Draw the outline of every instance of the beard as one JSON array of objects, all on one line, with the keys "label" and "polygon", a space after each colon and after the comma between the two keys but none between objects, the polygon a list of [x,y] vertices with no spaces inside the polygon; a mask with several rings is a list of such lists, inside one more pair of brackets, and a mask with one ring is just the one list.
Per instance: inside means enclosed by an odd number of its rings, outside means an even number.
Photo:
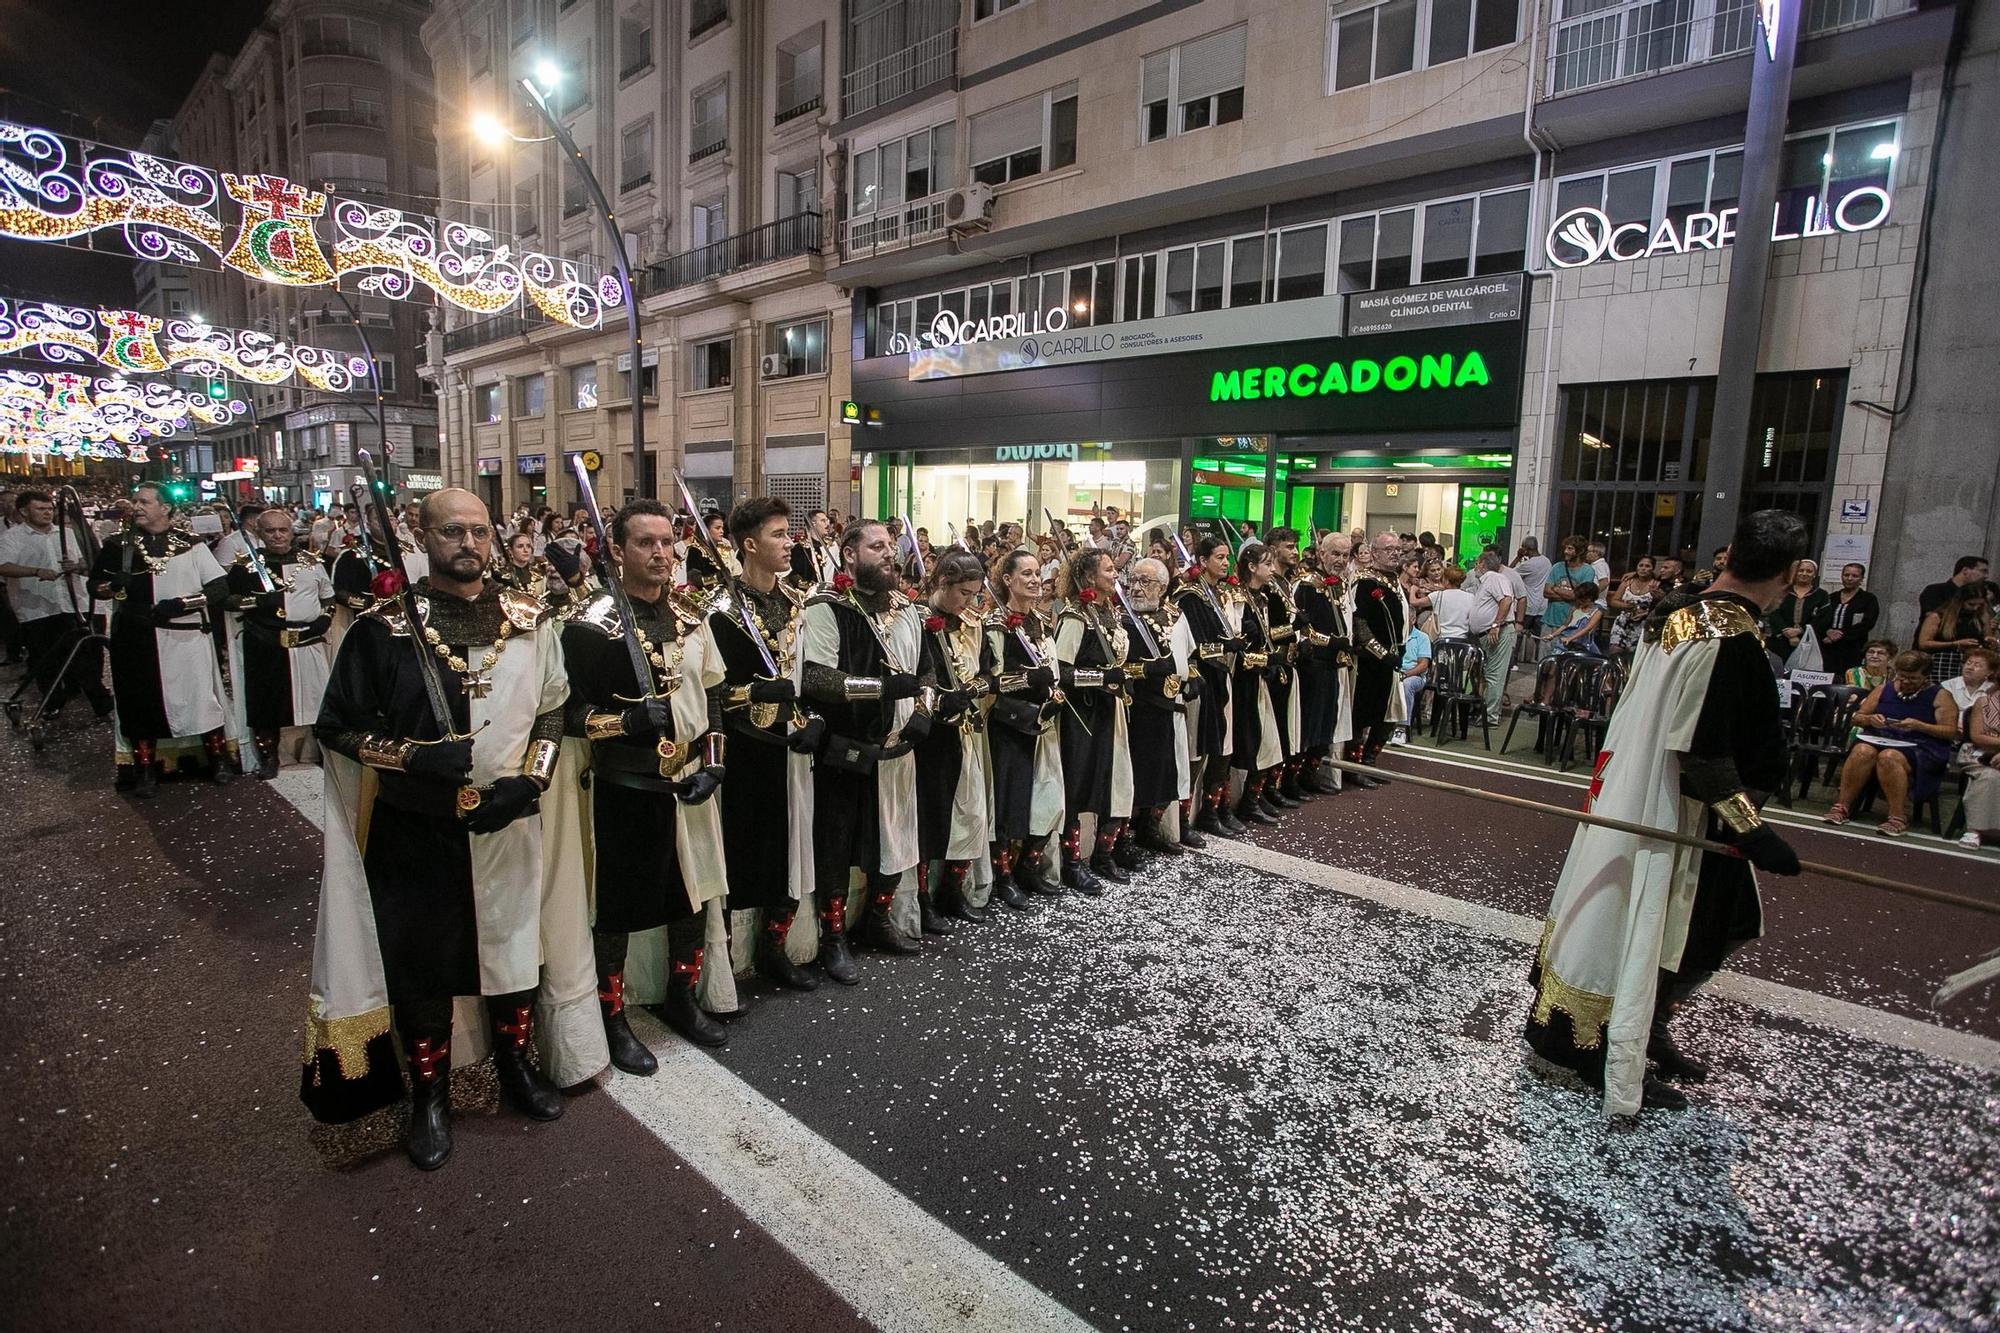
[{"label": "beard", "polygon": [[863,564],[857,566],[855,574],[856,585],[863,592],[870,595],[881,596],[893,591],[899,586],[899,580],[893,568],[887,564]]},{"label": "beard", "polygon": [[469,551],[462,551],[444,562],[442,571],[455,581],[469,583],[480,578],[485,571],[485,563],[475,554]]}]

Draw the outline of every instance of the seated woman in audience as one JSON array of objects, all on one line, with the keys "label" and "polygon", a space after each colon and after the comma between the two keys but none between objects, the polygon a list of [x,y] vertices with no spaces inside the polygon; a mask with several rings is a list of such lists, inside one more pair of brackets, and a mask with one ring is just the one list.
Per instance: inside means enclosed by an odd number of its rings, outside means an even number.
[{"label": "seated woman in audience", "polygon": [[1887,678],[1890,666],[1897,652],[1897,646],[1892,640],[1874,639],[1867,642],[1861,665],[1850,668],[1837,677],[1836,683],[1873,690],[1882,685]]},{"label": "seated woman in audience", "polygon": [[1652,555],[1640,555],[1632,568],[1621,580],[1607,601],[1607,609],[1615,614],[1610,634],[1611,657],[1628,663],[1643,639],[1644,626],[1658,597],[1660,587]]},{"label": "seated woman in audience", "polygon": [[1907,651],[1894,658],[1890,679],[1867,695],[1855,719],[1862,729],[1842,766],[1839,799],[1822,818],[1830,824],[1844,824],[1871,779],[1878,784],[1889,808],[1878,830],[1891,838],[1904,834],[1912,805],[1933,797],[1948,763],[1958,728],[1958,709],[1951,696],[1930,678],[1930,656],[1920,651]]},{"label": "seated woman in audience", "polygon": [[2000,639],[1996,637],[1986,583],[1975,582],[1955,589],[1942,605],[1924,616],[1916,640],[1916,648],[1932,655],[1935,678],[1942,680],[1958,675],[1965,650],[1979,647],[2000,648]]},{"label": "seated woman in audience", "polygon": [[1975,849],[1988,844],[2000,844],[2000,690],[1988,690],[1977,702],[1968,719],[1969,742],[1961,753],[1967,784],[1963,799],[1966,832],[1960,841],[1962,846]]},{"label": "seated woman in audience", "polygon": [[1597,641],[1597,633],[1603,617],[1603,609],[1598,600],[1601,588],[1594,582],[1587,579],[1574,584],[1569,605],[1571,619],[1542,637],[1552,640],[1554,652],[1579,652],[1601,657]]}]

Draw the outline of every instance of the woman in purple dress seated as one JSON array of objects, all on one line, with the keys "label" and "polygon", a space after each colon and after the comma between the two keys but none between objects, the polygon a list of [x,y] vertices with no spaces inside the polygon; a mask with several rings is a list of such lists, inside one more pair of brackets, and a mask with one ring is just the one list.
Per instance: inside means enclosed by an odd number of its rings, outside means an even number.
[{"label": "woman in purple dress seated", "polygon": [[1826,823],[1845,824],[1852,808],[1871,779],[1878,783],[1889,809],[1878,830],[1889,837],[1904,834],[1911,805],[1934,796],[1946,769],[1958,726],[1958,708],[1951,695],[1930,680],[1930,655],[1915,650],[1901,653],[1893,660],[1891,676],[1866,696],[1854,720],[1862,728],[1843,763],[1839,799],[1823,817]]}]

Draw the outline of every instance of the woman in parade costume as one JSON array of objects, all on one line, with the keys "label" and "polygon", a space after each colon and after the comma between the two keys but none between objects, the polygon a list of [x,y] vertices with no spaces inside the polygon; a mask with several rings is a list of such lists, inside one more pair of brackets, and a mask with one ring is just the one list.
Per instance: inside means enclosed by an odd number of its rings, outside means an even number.
[{"label": "woman in parade costume", "polygon": [[1864,699],[1854,719],[1861,729],[1842,766],[1839,799],[1822,818],[1835,825],[1847,823],[1851,808],[1871,780],[1878,782],[1889,809],[1878,830],[1886,836],[1900,836],[1906,829],[1910,808],[1935,796],[1958,734],[1959,710],[1954,698],[1932,679],[1930,655],[1912,649],[1895,657],[1891,676]]},{"label": "woman in parade costume", "polygon": [[[916,748],[919,902],[923,931],[949,934],[956,919],[982,923],[988,915],[970,882],[975,866],[986,854],[991,822],[985,699],[992,687],[980,670],[982,629],[973,605],[986,575],[977,557],[965,550],[947,550],[930,566],[917,677],[936,696],[932,728]],[[932,864],[941,863],[942,879],[931,880]]]},{"label": "woman in parade costume", "polygon": [[1226,606],[1242,642],[1232,681],[1233,733],[1232,767],[1244,773],[1242,789],[1234,813],[1242,823],[1277,824],[1280,807],[1264,799],[1281,777],[1283,743],[1272,700],[1273,686],[1289,686],[1290,667],[1272,651],[1266,594],[1275,564],[1267,547],[1253,541],[1240,548]]},{"label": "woman in parade costume", "polygon": [[[1107,551],[1084,548],[1062,569],[1057,582],[1058,615],[1055,636],[1061,682],[1069,707],[1059,721],[1065,792],[1063,885],[1091,897],[1103,893],[1103,881],[1125,884],[1137,863],[1128,849],[1122,864],[1115,852],[1132,810],[1132,778],[1123,670],[1130,644],[1112,603],[1117,574]],[[1087,858],[1083,852],[1081,820],[1087,814],[1094,818],[1095,846]]]},{"label": "woman in parade costume", "polygon": [[992,860],[995,896],[1011,908],[1027,908],[1030,894],[1055,895],[1063,891],[1046,876],[1045,843],[1061,827],[1064,811],[1064,787],[1060,738],[1053,712],[1064,705],[1057,683],[1055,645],[1035,604],[1043,594],[1040,562],[1026,550],[1011,550],[990,569],[996,607],[986,620],[981,669],[994,682],[995,696],[988,719],[993,795]]},{"label": "woman in parade costume", "polygon": [[1180,619],[1165,599],[1169,578],[1166,564],[1149,556],[1132,562],[1129,572],[1129,599],[1122,624],[1128,638],[1128,657],[1125,670],[1130,700],[1127,716],[1133,789],[1133,826],[1140,851],[1175,856],[1185,849],[1162,829],[1166,808],[1179,801],[1182,833],[1199,840],[1190,827],[1191,779],[1187,724],[1188,701],[1198,698],[1203,683],[1191,667],[1193,641],[1179,633]]},{"label": "woman in parade costume", "polygon": [[1295,528],[1274,528],[1266,534],[1266,544],[1273,561],[1273,575],[1265,590],[1267,620],[1273,663],[1282,663],[1282,678],[1274,679],[1270,687],[1283,755],[1280,779],[1267,785],[1266,800],[1281,809],[1298,808],[1312,797],[1300,784],[1304,761],[1302,750],[1303,698],[1298,669],[1300,611],[1295,597],[1299,582],[1299,535]]},{"label": "woman in parade costume", "polygon": [[1192,824],[1197,836],[1241,837],[1247,830],[1226,803],[1233,738],[1232,655],[1242,646],[1225,608],[1230,555],[1227,543],[1218,536],[1201,537],[1194,546],[1194,560],[1174,598],[1181,617],[1176,633],[1184,636],[1203,686],[1189,728],[1190,757],[1202,809]]}]

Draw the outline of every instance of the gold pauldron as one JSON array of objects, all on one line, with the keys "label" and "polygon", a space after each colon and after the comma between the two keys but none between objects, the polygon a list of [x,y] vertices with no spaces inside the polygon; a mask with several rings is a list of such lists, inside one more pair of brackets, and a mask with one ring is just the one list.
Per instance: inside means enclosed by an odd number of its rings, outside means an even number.
[{"label": "gold pauldron", "polygon": [[370,735],[363,740],[358,747],[359,760],[366,766],[380,770],[401,772],[406,770],[406,763],[413,746],[412,742],[386,737]]},{"label": "gold pauldron", "polygon": [[1712,803],[1710,808],[1724,827],[1736,836],[1746,835],[1763,825],[1757,809],[1744,792],[1738,792],[1722,800]]},{"label": "gold pauldron", "polygon": [[625,735],[623,719],[621,714],[592,712],[587,715],[585,722],[585,735],[588,740],[594,742],[618,738]]},{"label": "gold pauldron", "polygon": [[881,698],[883,691],[883,681],[879,678],[849,676],[844,679],[842,688],[844,701],[875,700]]},{"label": "gold pauldron", "polygon": [[534,782],[544,792],[550,787],[560,754],[559,742],[548,739],[536,739],[530,744],[522,766],[522,775]]}]

